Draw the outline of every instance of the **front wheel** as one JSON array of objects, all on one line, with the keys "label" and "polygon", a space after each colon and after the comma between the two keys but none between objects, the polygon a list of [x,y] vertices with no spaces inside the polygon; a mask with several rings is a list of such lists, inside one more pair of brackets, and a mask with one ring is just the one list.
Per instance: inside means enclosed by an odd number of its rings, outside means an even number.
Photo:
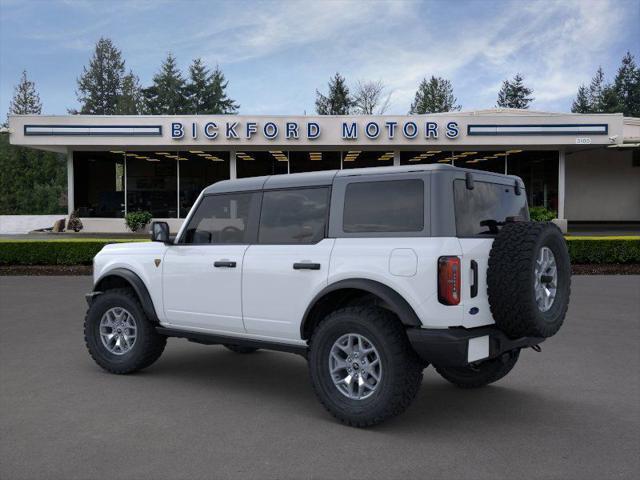
[{"label": "front wheel", "polygon": [[127,374],[147,367],[154,363],[161,355],[166,345],[166,338],[156,332],[155,327],[148,319],[140,303],[134,293],[128,289],[113,289],[105,292],[94,299],[85,317],[84,330],[85,342],[90,355],[99,366],[112,373],[119,374]]},{"label": "front wheel", "polygon": [[481,363],[477,365],[471,365],[467,367],[452,367],[444,368],[436,366],[436,371],[444,378],[453,384],[461,388],[469,389],[482,387],[495,382],[506,376],[514,367],[519,357],[520,349],[505,353],[501,356]]},{"label": "front wheel", "polygon": [[315,393],[321,402],[332,415],[345,424],[358,427],[372,426],[401,413],[407,408],[415,397],[421,384],[423,366],[410,346],[403,327],[395,316],[386,310],[374,307],[348,307],[334,312],[321,322],[312,335],[310,346],[309,361],[310,374]]}]

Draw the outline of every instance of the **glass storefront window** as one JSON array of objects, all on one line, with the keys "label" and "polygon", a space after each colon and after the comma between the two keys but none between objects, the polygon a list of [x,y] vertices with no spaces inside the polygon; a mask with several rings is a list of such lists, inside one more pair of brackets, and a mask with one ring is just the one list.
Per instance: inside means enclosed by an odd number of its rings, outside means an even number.
[{"label": "glass storefront window", "polygon": [[177,218],[177,159],[164,155],[160,155],[153,152],[126,152],[127,162],[126,166],[127,178],[127,211],[149,211],[156,218]]},{"label": "glass storefront window", "polygon": [[285,174],[289,172],[288,152],[279,150],[275,151],[244,151],[236,152],[236,160],[237,178],[241,178],[270,175]]},{"label": "glass storefront window", "polygon": [[201,191],[206,187],[221,180],[229,179],[230,175],[229,156],[229,152],[217,152],[196,150],[176,152],[179,171],[179,195],[180,217],[185,218]]},{"label": "glass storefront window", "polygon": [[557,151],[512,151],[508,154],[507,163],[507,170],[508,174],[520,176],[523,179],[527,193],[529,206],[543,206],[549,209],[557,212],[558,206],[558,168],[559,156]]},{"label": "glass storefront window", "polygon": [[341,153],[338,151],[289,151],[290,167],[290,173],[308,172],[315,171],[340,169],[340,157]]},{"label": "glass storefront window", "polygon": [[123,152],[116,153],[112,152],[86,152],[74,152],[73,156],[74,170],[74,198],[75,206],[81,217],[102,217],[111,218],[124,216],[124,157]]},{"label": "glass storefront window", "polygon": [[358,168],[385,166],[392,166],[393,162],[394,154],[392,150],[384,151],[364,151],[354,150],[343,152],[343,161],[342,163],[343,169]]}]

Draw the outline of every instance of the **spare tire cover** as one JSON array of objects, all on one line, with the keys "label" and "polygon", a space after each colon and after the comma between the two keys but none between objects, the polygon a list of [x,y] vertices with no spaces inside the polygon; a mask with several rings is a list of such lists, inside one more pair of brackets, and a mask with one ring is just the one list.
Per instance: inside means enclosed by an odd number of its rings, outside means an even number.
[{"label": "spare tire cover", "polygon": [[557,333],[563,322],[568,308],[570,293],[571,270],[569,256],[566,243],[562,234],[555,224],[548,222],[515,222],[503,226],[493,243],[489,258],[487,276],[488,298],[492,314],[497,326],[512,339],[525,336],[542,337],[549,337]]}]

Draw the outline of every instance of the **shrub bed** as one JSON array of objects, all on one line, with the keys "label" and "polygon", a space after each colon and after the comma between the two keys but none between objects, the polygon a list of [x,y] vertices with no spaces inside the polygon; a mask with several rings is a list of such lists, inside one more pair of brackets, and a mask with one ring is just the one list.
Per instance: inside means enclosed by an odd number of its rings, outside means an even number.
[{"label": "shrub bed", "polygon": [[[75,239],[53,240],[10,240],[0,239],[0,265],[90,265],[95,255],[106,245],[112,243],[139,241],[148,241],[144,239]],[[572,264],[640,264],[640,237],[576,237],[568,236],[567,242]]]},{"label": "shrub bed", "polygon": [[640,237],[576,237],[570,236],[566,238],[568,246],[571,262],[575,264],[619,264],[640,263]]},{"label": "shrub bed", "polygon": [[93,258],[106,244],[136,241],[146,241],[148,240],[124,239],[75,239],[53,240],[10,240],[1,239],[0,244],[0,265],[92,265]]}]

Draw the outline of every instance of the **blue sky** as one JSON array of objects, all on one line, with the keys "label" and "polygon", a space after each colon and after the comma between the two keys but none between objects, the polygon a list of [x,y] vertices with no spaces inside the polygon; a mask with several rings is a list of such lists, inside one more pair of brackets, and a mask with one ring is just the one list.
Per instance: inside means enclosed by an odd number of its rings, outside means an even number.
[{"label": "blue sky", "polygon": [[4,117],[15,85],[23,68],[36,83],[46,114],[62,114],[76,105],[75,81],[89,60],[96,40],[103,36],[110,37],[122,51],[128,67],[147,85],[169,50],[175,55],[184,71],[193,58],[201,57],[210,65],[220,64],[229,81],[229,95],[241,104],[241,114],[313,114],[316,87],[325,92],[328,78],[338,70],[352,85],[358,80],[383,80],[391,95],[389,113],[406,114],[420,79],[433,75],[450,78],[462,109],[493,107],[501,81],[519,71],[534,90],[535,110],[568,111],[579,83],[587,83],[600,64],[611,80],[625,52],[630,49],[640,64],[640,0],[484,1],[306,1],[245,2],[241,1],[83,0],[0,0],[0,116]]}]

